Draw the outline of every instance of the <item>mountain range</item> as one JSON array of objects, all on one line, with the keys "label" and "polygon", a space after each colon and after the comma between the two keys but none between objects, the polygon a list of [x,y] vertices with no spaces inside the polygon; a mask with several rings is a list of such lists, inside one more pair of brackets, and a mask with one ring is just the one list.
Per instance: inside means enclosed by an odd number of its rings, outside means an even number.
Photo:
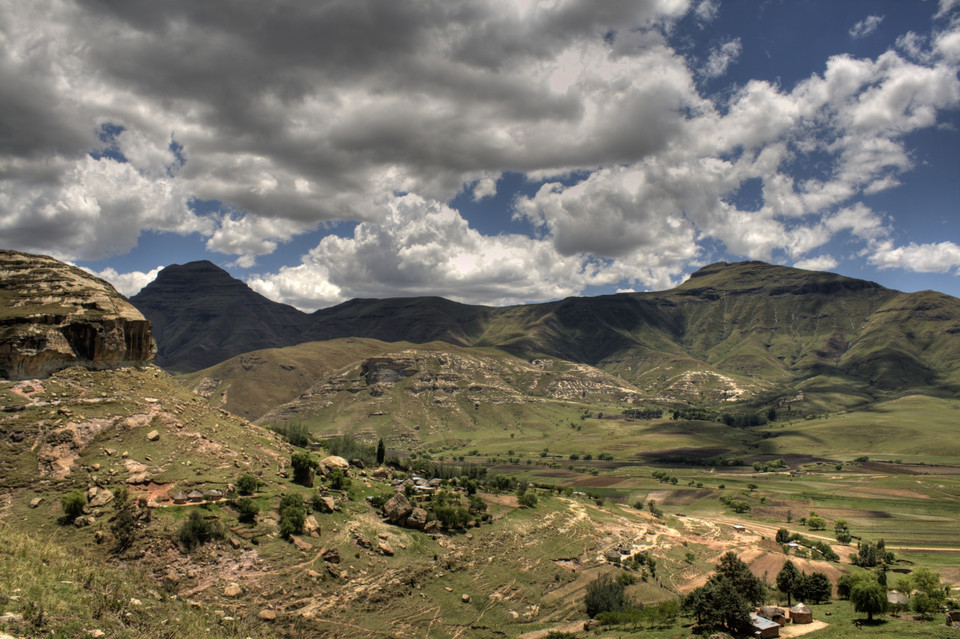
[{"label": "mountain range", "polygon": [[[434,341],[457,347],[492,349],[529,362],[545,358],[596,368],[634,387],[642,398],[693,404],[720,404],[734,400],[768,405],[800,392],[818,400],[809,409],[854,406],[888,396],[915,392],[950,397],[960,388],[960,300],[937,292],[902,293],[868,281],[758,262],[718,263],[701,268],[680,286],[666,291],[569,298],[546,303],[501,307],[467,305],[437,297],[357,299],[310,314],[270,301],[208,261],[168,267],[130,301],[151,321],[158,346],[157,364],[174,373],[192,373],[245,354],[249,365],[252,352],[344,338],[423,344]],[[290,393],[302,390],[324,376],[322,362],[303,367],[311,357],[288,350],[284,351],[289,374],[303,378]],[[337,365],[375,355],[367,341],[355,355],[341,344]]]}]

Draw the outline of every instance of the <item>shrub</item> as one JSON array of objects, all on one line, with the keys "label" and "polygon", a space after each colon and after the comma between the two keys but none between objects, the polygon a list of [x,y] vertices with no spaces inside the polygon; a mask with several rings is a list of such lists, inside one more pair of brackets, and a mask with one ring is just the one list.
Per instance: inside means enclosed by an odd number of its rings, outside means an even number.
[{"label": "shrub", "polygon": [[198,510],[192,510],[187,520],[183,522],[177,534],[177,539],[182,547],[189,552],[195,547],[214,540],[222,539],[224,535],[223,525],[217,520],[206,520]]},{"label": "shrub", "polygon": [[310,474],[315,467],[315,462],[309,454],[305,453],[294,453],[291,458],[291,465],[294,473],[293,482],[304,486],[311,487]]},{"label": "shrub", "polygon": [[346,490],[351,484],[350,478],[346,476],[342,469],[338,468],[334,468],[327,477],[327,481],[331,489],[338,490]]},{"label": "shrub", "polygon": [[595,581],[588,584],[585,601],[587,613],[592,619],[605,612],[620,612],[629,606],[629,601],[625,593],[625,585],[612,579],[609,575],[601,574]]},{"label": "shrub", "polygon": [[298,494],[287,494],[281,499],[279,507],[280,521],[279,531],[282,538],[287,539],[293,534],[301,534],[304,528],[306,517],[306,508],[302,497]]},{"label": "shrub", "polygon": [[270,426],[270,429],[279,434],[291,444],[298,447],[305,448],[309,446],[311,442],[311,436],[306,426],[297,422],[289,422],[274,426]]},{"label": "shrub", "polygon": [[252,495],[257,491],[260,485],[259,479],[250,473],[245,473],[238,478],[236,484],[238,492],[242,495]]},{"label": "shrub", "polygon": [[537,506],[538,500],[535,494],[531,492],[525,492],[518,497],[519,506],[527,508],[533,508]]},{"label": "shrub", "polygon": [[115,517],[110,527],[112,533],[116,541],[116,551],[121,552],[130,547],[135,539],[136,521],[132,508],[128,505],[124,504]]},{"label": "shrub", "polygon": [[85,494],[80,490],[74,490],[61,498],[61,506],[66,520],[71,521],[82,514],[84,508],[87,504],[87,499]]},{"label": "shrub", "polygon": [[260,510],[256,503],[250,498],[238,499],[236,505],[238,512],[238,522],[251,524],[255,523],[256,517]]}]

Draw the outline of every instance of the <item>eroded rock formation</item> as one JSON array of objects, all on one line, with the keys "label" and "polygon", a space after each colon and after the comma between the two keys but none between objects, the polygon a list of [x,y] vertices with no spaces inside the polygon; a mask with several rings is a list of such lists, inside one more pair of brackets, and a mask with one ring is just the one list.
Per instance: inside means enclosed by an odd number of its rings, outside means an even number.
[{"label": "eroded rock formation", "polygon": [[0,377],[11,379],[42,378],[71,365],[99,370],[151,363],[156,353],[150,323],[108,283],[80,269],[47,257],[0,249]]}]

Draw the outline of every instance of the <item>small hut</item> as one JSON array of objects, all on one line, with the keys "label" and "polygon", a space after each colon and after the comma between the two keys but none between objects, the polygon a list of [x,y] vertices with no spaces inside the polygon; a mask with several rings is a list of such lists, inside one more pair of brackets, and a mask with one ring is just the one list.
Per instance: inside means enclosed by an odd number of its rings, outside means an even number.
[{"label": "small hut", "polygon": [[813,617],[811,609],[803,603],[799,603],[790,608],[790,619],[792,623],[799,624],[807,624],[813,622]]},{"label": "small hut", "polygon": [[750,614],[750,624],[753,631],[753,635],[762,639],[770,639],[779,637],[780,624],[764,617],[759,616],[756,614]]},{"label": "small hut", "polygon": [[734,524],[733,527],[734,531],[738,533],[742,533],[746,532],[746,527],[743,525],[738,525]]},{"label": "small hut", "polygon": [[774,606],[764,606],[759,608],[757,614],[761,617],[769,619],[782,626],[786,625],[787,621],[787,611],[782,608]]},{"label": "small hut", "polygon": [[204,499],[203,493],[197,490],[192,490],[187,496],[188,501],[192,503],[199,503],[205,500]]},{"label": "small hut", "polygon": [[176,504],[186,504],[188,500],[188,496],[181,491],[177,493],[173,496],[173,502]]},{"label": "small hut", "polygon": [[203,492],[203,496],[206,501],[218,501],[224,497],[221,491],[216,489],[209,489]]}]

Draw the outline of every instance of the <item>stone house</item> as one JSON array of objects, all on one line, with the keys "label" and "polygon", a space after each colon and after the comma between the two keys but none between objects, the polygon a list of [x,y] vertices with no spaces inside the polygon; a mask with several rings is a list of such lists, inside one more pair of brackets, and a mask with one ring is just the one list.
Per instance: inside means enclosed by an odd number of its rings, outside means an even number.
[{"label": "stone house", "polygon": [[753,636],[763,639],[772,639],[780,636],[779,632],[781,625],[769,619],[760,616],[756,614],[750,614],[750,624],[753,632]]}]

